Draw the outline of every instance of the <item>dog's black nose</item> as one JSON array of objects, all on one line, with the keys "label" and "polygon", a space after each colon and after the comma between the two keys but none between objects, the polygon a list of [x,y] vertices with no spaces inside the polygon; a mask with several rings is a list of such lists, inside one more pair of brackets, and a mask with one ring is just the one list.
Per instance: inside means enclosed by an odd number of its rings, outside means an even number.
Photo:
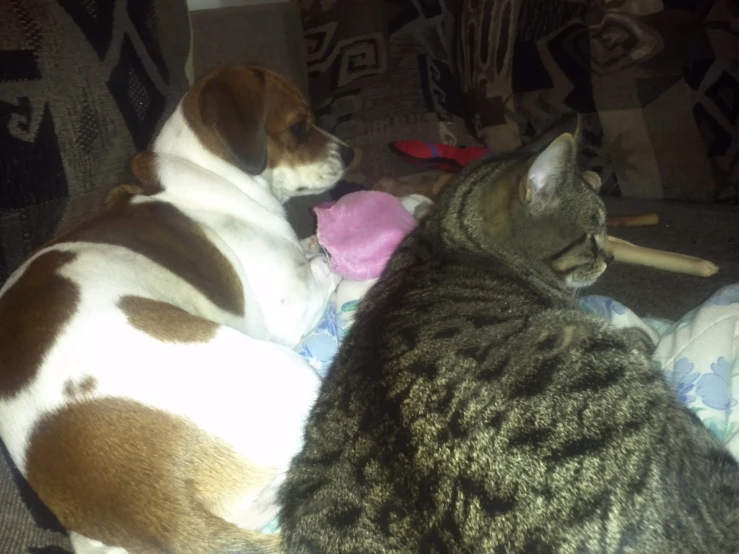
[{"label": "dog's black nose", "polygon": [[605,265],[610,265],[614,260],[615,258],[613,254],[611,253],[606,253],[605,255],[604,262],[607,264]]},{"label": "dog's black nose", "polygon": [[355,154],[354,150],[352,147],[345,145],[339,145],[339,153],[345,167],[349,167],[354,158]]}]

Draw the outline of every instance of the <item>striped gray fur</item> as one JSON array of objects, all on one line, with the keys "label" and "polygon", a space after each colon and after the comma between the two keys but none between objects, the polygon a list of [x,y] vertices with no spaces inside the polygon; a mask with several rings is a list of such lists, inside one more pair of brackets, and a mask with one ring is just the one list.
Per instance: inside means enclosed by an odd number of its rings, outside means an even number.
[{"label": "striped gray fur", "polygon": [[565,133],[537,157],[481,162],[465,170],[448,188],[428,222],[404,240],[382,277],[361,303],[357,319],[340,350],[307,423],[304,449],[294,460],[282,490],[282,534],[287,554],[409,554],[413,553],[578,554],[739,552],[739,472],[736,461],[690,411],[680,405],[649,357],[653,345],[642,331],[616,328],[575,308],[569,288],[591,283],[605,268],[605,210],[588,177],[577,169],[575,140]]}]

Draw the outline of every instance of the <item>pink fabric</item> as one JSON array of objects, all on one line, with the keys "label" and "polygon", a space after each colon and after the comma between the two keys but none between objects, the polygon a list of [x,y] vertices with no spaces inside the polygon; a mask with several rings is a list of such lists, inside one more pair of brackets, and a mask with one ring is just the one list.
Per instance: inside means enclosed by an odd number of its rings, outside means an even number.
[{"label": "pink fabric", "polygon": [[396,197],[386,193],[377,191],[359,191],[342,196],[337,202],[324,203],[315,207],[317,218],[317,238],[322,247],[329,253],[331,266],[333,272],[347,279],[359,281],[376,278],[380,276],[391,256],[399,244],[416,226],[417,222]]}]

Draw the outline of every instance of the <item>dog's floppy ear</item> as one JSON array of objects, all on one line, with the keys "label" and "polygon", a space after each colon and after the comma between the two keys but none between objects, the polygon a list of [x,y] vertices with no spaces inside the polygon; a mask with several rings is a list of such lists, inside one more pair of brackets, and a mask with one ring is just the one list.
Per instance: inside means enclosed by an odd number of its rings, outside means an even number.
[{"label": "dog's floppy ear", "polygon": [[263,172],[267,163],[267,137],[265,125],[266,116],[265,101],[265,80],[263,75],[251,71],[246,78],[236,79],[224,75],[215,78],[205,85],[200,96],[200,114],[203,124],[212,130],[226,152],[238,166],[248,174],[257,175]]}]

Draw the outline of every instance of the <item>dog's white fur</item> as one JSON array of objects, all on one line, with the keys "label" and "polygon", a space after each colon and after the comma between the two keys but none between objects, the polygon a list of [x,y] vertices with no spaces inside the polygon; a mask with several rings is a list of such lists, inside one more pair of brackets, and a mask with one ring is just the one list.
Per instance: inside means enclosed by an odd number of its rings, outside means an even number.
[{"label": "dog's white fur", "polygon": [[[316,194],[330,189],[343,174],[344,168],[337,150],[342,143],[337,138],[326,159],[311,165],[268,169],[260,176],[250,176],[203,148],[178,109],[173,114],[155,142],[154,151],[158,153],[157,173],[166,190],[153,198],[170,202],[202,225],[211,240],[222,244],[221,251],[235,267],[241,268],[241,281],[249,284],[254,296],[247,299],[247,312],[260,310],[261,314],[247,313],[248,320],[231,324],[252,336],[294,347],[303,335],[316,325],[339,278],[330,272],[327,259],[323,256],[315,257],[306,266],[306,257],[295,232],[287,221],[282,202],[297,194],[297,186],[309,186],[306,194]],[[225,314],[209,314],[208,318],[218,322]],[[139,201],[148,201],[146,196]]]},{"label": "dog's white fur", "polygon": [[[78,286],[81,294],[79,306],[50,351],[35,379],[13,398],[0,398],[0,434],[21,472],[25,472],[27,448],[34,428],[41,418],[75,401],[64,394],[65,384],[93,376],[96,382],[95,390],[85,393],[84,400],[110,396],[125,398],[184,417],[212,435],[221,438],[256,466],[274,468],[274,481],[259,496],[247,490],[237,503],[223,507],[221,516],[241,527],[258,530],[275,516],[274,493],[284,471],[302,443],[303,422],[316,397],[320,382],[312,368],[291,349],[316,325],[337,282],[323,255],[307,261],[297,237],[287,220],[281,201],[297,193],[297,186],[307,186],[306,195],[328,190],[345,171],[338,150],[340,142],[334,139],[326,157],[311,166],[274,168],[257,177],[250,176],[207,150],[191,130],[180,107],[172,114],[155,143],[154,151],[158,154],[156,172],[163,190],[155,195],[135,197],[132,203],[169,202],[196,222],[234,267],[245,290],[245,318],[223,311],[184,279],[142,255],[121,246],[66,241],[42,250],[21,267],[0,291],[0,295],[8,293],[33,260],[50,250],[73,251],[77,256],[59,272]],[[168,344],[132,327],[116,303],[127,294],[170,303],[200,317],[221,324],[214,338],[206,343]],[[76,553],[122,554],[126,550],[72,533]]]}]

